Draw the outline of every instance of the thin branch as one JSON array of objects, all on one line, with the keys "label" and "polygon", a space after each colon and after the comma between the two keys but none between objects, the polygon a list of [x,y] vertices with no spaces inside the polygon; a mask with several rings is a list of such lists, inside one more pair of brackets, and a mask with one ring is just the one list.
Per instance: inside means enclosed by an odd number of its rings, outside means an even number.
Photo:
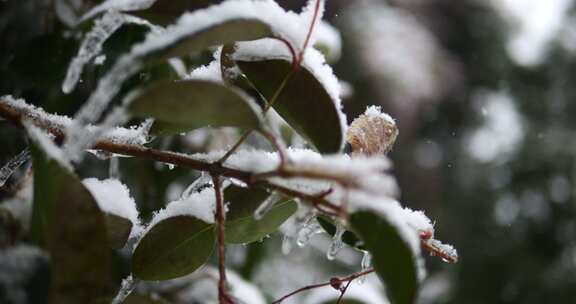
[{"label": "thin branch", "polygon": [[218,286],[218,296],[220,304],[232,304],[234,302],[227,293],[226,286],[225,254],[225,215],[221,187],[221,180],[219,176],[214,174],[212,177],[216,200],[216,209],[217,231],[218,260],[219,279]]},{"label": "thin branch", "polygon": [[305,52],[307,48],[313,32],[315,26],[319,11],[320,5],[321,0],[316,0],[312,19],[308,31],[306,38],[302,47],[299,54],[297,67],[299,67],[301,64],[303,60]]},{"label": "thin branch", "polygon": [[[131,144],[122,144],[106,140],[98,140],[92,148],[117,154],[131,156],[166,163],[199,171],[207,172],[213,175],[223,176],[237,179],[251,186],[256,186],[271,190],[275,190],[285,195],[299,198],[314,205],[322,205],[325,209],[338,212],[340,207],[331,203],[323,197],[318,197],[304,193],[271,183],[262,179],[257,180],[253,178],[253,173],[227,167],[217,162],[210,163],[195,159],[188,155],[169,151],[165,151],[148,148],[144,146]],[[50,133],[55,136],[56,142],[63,143],[65,135],[64,130],[66,126],[59,126],[46,119],[34,117],[34,113],[27,113],[25,110],[12,107],[7,103],[0,100],[0,116],[17,125],[22,126],[22,121],[28,119],[36,126]]]},{"label": "thin branch", "polygon": [[341,293],[338,299],[336,304],[340,304],[342,300],[344,295],[352,281],[351,279],[350,281],[348,281],[344,288],[341,291]]},{"label": "thin branch", "polygon": [[250,131],[245,131],[244,133],[239,139],[217,162],[217,163],[224,164],[225,161],[237,150],[248,137],[252,132],[252,130],[248,130]]},{"label": "thin branch", "polygon": [[286,150],[286,148],[281,140],[277,140],[279,139],[271,132],[265,130],[261,130],[260,132],[263,136],[267,138],[268,140],[274,147],[277,151],[280,159],[280,162],[279,169],[283,168],[288,160]]},{"label": "thin branch", "polygon": [[352,274],[348,276],[341,278],[332,278],[329,282],[317,284],[310,285],[302,287],[282,297],[271,303],[274,304],[278,304],[290,297],[301,292],[313,289],[327,286],[331,286],[336,289],[341,291],[342,295],[343,293],[342,289],[340,289],[340,285],[345,282],[350,282],[357,278],[374,272],[374,269],[369,269],[364,271]]}]

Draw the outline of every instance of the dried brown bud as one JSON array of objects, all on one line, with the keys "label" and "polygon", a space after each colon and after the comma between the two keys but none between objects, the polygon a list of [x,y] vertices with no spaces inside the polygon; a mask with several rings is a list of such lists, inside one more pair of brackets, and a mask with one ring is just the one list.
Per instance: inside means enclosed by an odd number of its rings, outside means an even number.
[{"label": "dried brown bud", "polygon": [[382,113],[380,107],[372,106],[367,108],[366,112],[354,120],[347,131],[346,138],[347,142],[351,145],[353,155],[375,155],[388,153],[391,149],[399,132],[394,120],[388,114]]},{"label": "dried brown bud", "polygon": [[337,290],[341,290],[342,286],[342,281],[338,278],[334,277],[330,279],[330,283],[331,287],[332,287]]}]

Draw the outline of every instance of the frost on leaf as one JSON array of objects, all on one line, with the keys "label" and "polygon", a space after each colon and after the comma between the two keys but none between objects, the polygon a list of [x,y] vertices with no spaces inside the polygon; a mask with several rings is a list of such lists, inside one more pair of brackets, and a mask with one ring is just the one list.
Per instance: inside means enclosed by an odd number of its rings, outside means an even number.
[{"label": "frost on leaf", "polygon": [[157,0],[107,0],[92,9],[81,18],[81,21],[85,21],[92,18],[100,13],[107,11],[130,11],[141,10],[146,9],[152,6]]},{"label": "frost on leaf", "polygon": [[102,18],[97,20],[93,28],[86,35],[81,45],[77,55],[71,61],[64,81],[62,85],[62,92],[69,94],[75,87],[80,78],[82,72],[83,66],[91,60],[101,52],[103,43],[124,23],[124,19],[122,15],[115,11],[109,11]]}]

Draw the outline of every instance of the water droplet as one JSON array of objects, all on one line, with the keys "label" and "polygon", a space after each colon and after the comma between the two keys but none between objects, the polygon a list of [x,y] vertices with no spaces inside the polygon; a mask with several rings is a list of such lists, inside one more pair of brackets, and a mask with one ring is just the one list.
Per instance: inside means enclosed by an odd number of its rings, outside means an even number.
[{"label": "water droplet", "polygon": [[330,260],[334,260],[337,255],[342,248],[343,248],[343,244],[342,237],[345,231],[346,231],[344,226],[340,224],[336,224],[336,230],[329,248],[327,252],[327,259]]},{"label": "water droplet", "polygon": [[371,267],[372,259],[372,254],[367,251],[363,251],[363,257],[361,263],[361,270],[363,271],[367,270]]},{"label": "water droplet", "polygon": [[283,254],[286,255],[288,255],[291,251],[293,247],[293,237],[286,234],[283,237],[281,249]]},{"label": "water droplet", "polygon": [[120,175],[119,164],[119,158],[117,157],[110,157],[109,164],[109,178],[111,178],[118,179]]},{"label": "water droplet", "polygon": [[313,218],[303,224],[302,228],[299,230],[296,242],[299,247],[303,247],[306,246],[314,234],[318,233],[319,229],[321,232],[321,228],[319,225],[315,220],[315,216]]}]

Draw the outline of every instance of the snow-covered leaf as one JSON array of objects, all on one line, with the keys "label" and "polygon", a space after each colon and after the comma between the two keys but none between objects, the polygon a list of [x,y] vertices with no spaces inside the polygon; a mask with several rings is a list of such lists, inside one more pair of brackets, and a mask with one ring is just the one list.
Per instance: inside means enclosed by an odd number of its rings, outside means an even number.
[{"label": "snow-covered leaf", "polygon": [[191,216],[182,215],[167,218],[155,224],[144,236],[135,249],[132,260],[132,272],[135,277],[144,280],[165,280],[175,278],[189,274],[205,264],[213,251],[215,240],[214,226]]},{"label": "snow-covered leaf", "polygon": [[51,257],[52,280],[51,303],[88,303],[93,299],[107,295],[110,280],[111,260],[104,215],[100,210],[95,200],[79,179],[71,171],[56,160],[46,155],[44,151],[34,144],[32,150],[34,165],[34,202],[31,231],[34,239],[45,246]]},{"label": "snow-covered leaf", "polygon": [[82,181],[85,186],[92,194],[103,213],[104,211],[109,241],[112,248],[119,248],[123,247],[130,235],[133,228],[140,229],[140,223],[134,200],[131,196],[127,187],[116,179],[99,180],[95,178],[89,178]]},{"label": "snow-covered leaf", "polygon": [[[172,39],[167,39],[161,40],[147,52],[143,52],[144,57],[151,61],[163,61],[174,57],[178,57],[201,51],[212,46],[221,45],[238,41],[245,41],[254,40],[272,35],[272,31],[268,25],[259,20],[251,19],[231,18],[220,23],[212,24],[208,26],[187,32],[181,30],[180,32],[172,31],[177,35]],[[217,14],[212,17],[217,20]],[[172,33],[169,28],[167,34]]]},{"label": "snow-covered leaf", "polygon": [[358,211],[350,215],[350,219],[351,227],[363,241],[366,248],[373,256],[372,260],[373,266],[381,280],[385,283],[388,296],[392,303],[399,304],[409,304],[414,302],[418,287],[417,263],[414,257],[414,253],[410,246],[402,236],[400,230],[385,218],[375,213],[368,211]]},{"label": "snow-covered leaf", "polygon": [[271,209],[259,220],[255,219],[254,212],[258,207],[270,194],[263,190],[242,188],[234,186],[229,186],[225,191],[224,196],[225,200],[230,203],[228,209],[226,227],[226,242],[233,244],[242,244],[257,241],[272,233],[297,210],[297,205],[294,201],[284,198],[280,198]]},{"label": "snow-covered leaf", "polygon": [[142,91],[132,102],[129,107],[129,111],[138,117],[154,117],[157,121],[153,127],[152,132],[158,134],[173,134],[192,130],[197,128],[209,126],[216,127],[231,126],[249,129],[254,129],[258,127],[262,118],[259,109],[255,103],[241,93],[216,82],[195,79],[175,82],[162,81],[150,86]]},{"label": "snow-covered leaf", "polygon": [[[320,151],[326,153],[334,153],[339,152],[343,144],[344,132],[341,119],[341,112],[332,96],[318,79],[307,67],[305,65],[288,78],[283,88],[272,106],[299,134],[308,139]],[[242,71],[266,99],[270,101],[292,70],[291,60],[277,59],[253,61],[236,59],[236,62]]]}]

